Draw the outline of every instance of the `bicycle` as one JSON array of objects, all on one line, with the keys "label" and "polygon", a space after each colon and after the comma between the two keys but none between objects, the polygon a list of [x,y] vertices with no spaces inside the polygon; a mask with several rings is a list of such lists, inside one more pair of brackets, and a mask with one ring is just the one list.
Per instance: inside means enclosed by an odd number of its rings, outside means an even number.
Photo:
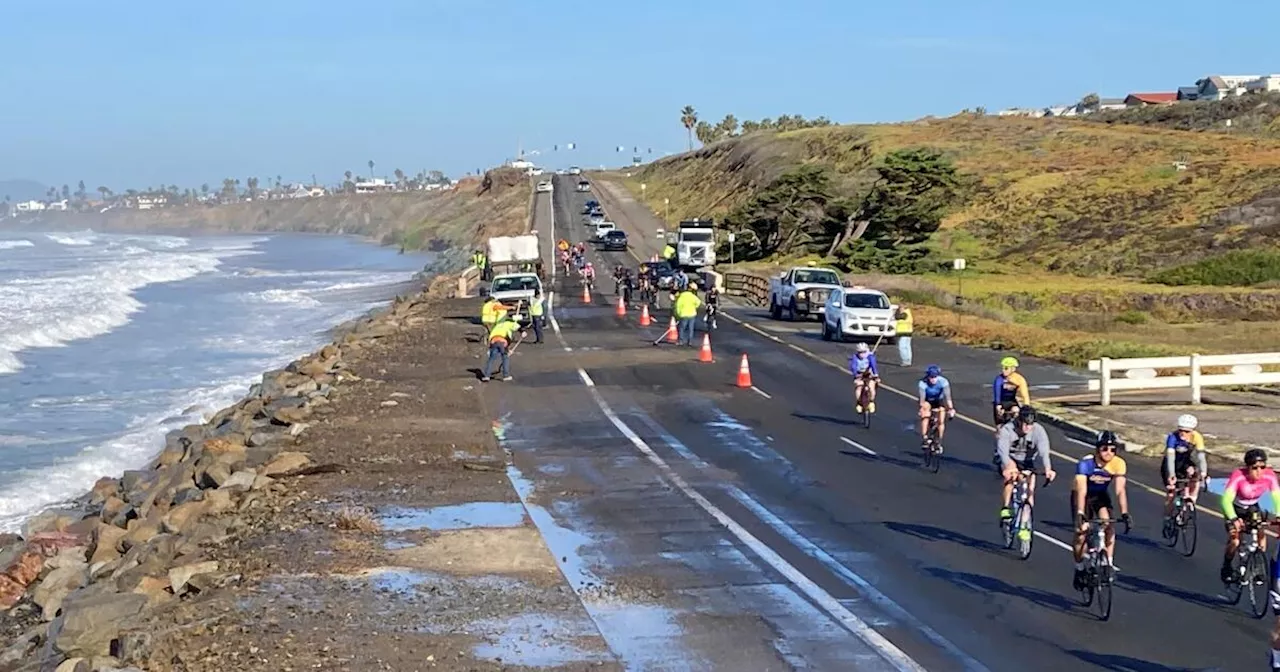
[{"label": "bicycle", "polygon": [[1014,484],[1010,501],[1011,517],[1001,523],[1005,548],[1013,550],[1016,544],[1020,560],[1027,560],[1031,553],[1034,534],[1032,507],[1028,477],[1034,478],[1036,472],[1022,468],[1018,479]]},{"label": "bicycle", "polygon": [[1175,494],[1173,502],[1173,514],[1166,517],[1163,531],[1163,535],[1171,548],[1181,545],[1180,553],[1185,557],[1190,557],[1194,554],[1197,544],[1197,511],[1195,502],[1189,496],[1188,491],[1189,479],[1181,478],[1175,480]]},{"label": "bicycle", "polygon": [[870,396],[870,386],[871,378],[869,374],[864,373],[860,376],[863,383],[857,400],[857,404],[861,409],[862,423],[865,429],[869,429],[871,425],[871,418],[872,412],[869,407],[873,403]]},{"label": "bicycle", "polygon": [[706,310],[704,317],[704,322],[709,330],[714,330],[718,328],[716,316],[718,312],[718,308],[713,304],[708,304]]},{"label": "bicycle", "polygon": [[1105,547],[1105,534],[1107,527],[1114,524],[1111,520],[1096,517],[1089,521],[1087,536],[1085,560],[1085,582],[1081,590],[1083,605],[1087,608],[1096,605],[1098,618],[1103,621],[1109,620],[1112,607],[1112,585],[1114,581],[1114,567]]},{"label": "bicycle", "polygon": [[946,411],[942,408],[938,408],[931,411],[927,428],[923,456],[923,467],[933,473],[938,473],[940,466],[940,446],[938,434],[938,414]]},{"label": "bicycle", "polygon": [[1265,546],[1265,527],[1268,517],[1262,512],[1258,511],[1242,519],[1244,523],[1236,553],[1232,560],[1232,580],[1226,584],[1227,593],[1234,596],[1229,598],[1231,604],[1239,604],[1245,587],[1249,587],[1250,612],[1256,620],[1262,618],[1268,610],[1271,578],[1270,573],[1270,564]]}]

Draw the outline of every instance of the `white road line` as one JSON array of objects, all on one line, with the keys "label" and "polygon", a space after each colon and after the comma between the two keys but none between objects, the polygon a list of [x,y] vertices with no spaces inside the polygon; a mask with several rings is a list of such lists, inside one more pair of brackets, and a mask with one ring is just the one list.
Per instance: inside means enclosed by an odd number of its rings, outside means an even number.
[{"label": "white road line", "polygon": [[1074,443],[1093,449],[1095,446],[1091,443],[1072,437],[1067,437],[1068,440]]},{"label": "white road line", "polygon": [[876,456],[876,452],[844,436],[838,437],[845,443],[858,449],[869,455]]},{"label": "white road line", "polygon": [[772,399],[771,395],[770,395],[757,387],[753,385],[751,389],[758,394],[768,399]]},{"label": "white road line", "polygon": [[663,473],[665,478],[716,520],[759,557],[790,581],[794,586],[851,632],[857,636],[897,670],[915,672],[925,672],[925,668],[851,612],[834,597],[815,583],[692,487],[633,430],[619,418],[594,387],[594,382],[582,368],[578,373],[601,411],[622,434]]}]

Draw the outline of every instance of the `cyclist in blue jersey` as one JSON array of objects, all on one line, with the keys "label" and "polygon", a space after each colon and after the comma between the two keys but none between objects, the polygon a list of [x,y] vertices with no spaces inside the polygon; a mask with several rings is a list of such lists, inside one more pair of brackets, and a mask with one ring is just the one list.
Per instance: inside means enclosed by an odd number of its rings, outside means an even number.
[{"label": "cyclist in blue jersey", "polygon": [[[927,444],[928,425],[931,414],[937,414],[938,453],[942,453],[942,446],[941,442],[944,435],[945,418],[954,417],[955,411],[949,382],[941,373],[940,367],[936,365],[929,365],[926,370],[925,376],[919,381],[918,388],[919,393],[920,433],[922,444]],[[939,413],[945,408],[946,414]]]},{"label": "cyclist in blue jersey", "polygon": [[855,353],[849,357],[849,369],[855,378],[855,385],[854,396],[856,413],[863,413],[863,408],[861,404],[863,386],[867,386],[868,402],[867,412],[874,413],[877,388],[877,384],[880,379],[876,357],[865,342],[859,342],[855,347]]}]

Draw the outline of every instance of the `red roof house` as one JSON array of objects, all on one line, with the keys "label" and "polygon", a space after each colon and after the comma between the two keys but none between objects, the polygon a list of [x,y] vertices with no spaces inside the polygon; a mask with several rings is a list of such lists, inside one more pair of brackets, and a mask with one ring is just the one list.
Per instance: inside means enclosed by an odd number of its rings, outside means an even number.
[{"label": "red roof house", "polygon": [[1139,107],[1151,105],[1156,105],[1171,104],[1176,102],[1178,98],[1178,94],[1174,92],[1165,93],[1161,92],[1158,93],[1130,93],[1124,100],[1126,107]]}]

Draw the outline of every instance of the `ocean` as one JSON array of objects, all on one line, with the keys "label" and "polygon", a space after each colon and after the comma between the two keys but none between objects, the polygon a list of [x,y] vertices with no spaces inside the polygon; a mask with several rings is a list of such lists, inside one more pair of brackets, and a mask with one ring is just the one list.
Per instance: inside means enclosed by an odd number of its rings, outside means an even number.
[{"label": "ocean", "polygon": [[0,531],[14,531],[29,515],[82,495],[99,478],[143,466],[159,451],[166,431],[198,421],[242,397],[265,370],[278,368],[327,342],[329,328],[385,304],[388,298],[417,286],[411,278],[436,260],[432,255],[379,247],[348,237],[287,234],[205,237],[78,233],[26,233],[0,232]]}]

